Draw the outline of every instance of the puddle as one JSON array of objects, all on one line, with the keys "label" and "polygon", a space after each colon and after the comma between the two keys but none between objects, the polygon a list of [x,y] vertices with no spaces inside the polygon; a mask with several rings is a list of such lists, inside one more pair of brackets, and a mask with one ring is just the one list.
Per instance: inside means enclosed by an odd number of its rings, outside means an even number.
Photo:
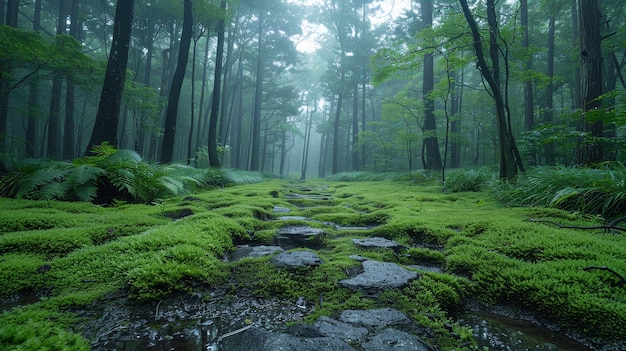
[{"label": "puddle", "polygon": [[478,342],[479,350],[502,351],[590,351],[593,350],[580,343],[563,335],[559,334],[525,321],[516,320],[506,317],[492,314],[481,313],[477,314],[466,314],[458,317],[459,323],[472,329],[475,340]]}]

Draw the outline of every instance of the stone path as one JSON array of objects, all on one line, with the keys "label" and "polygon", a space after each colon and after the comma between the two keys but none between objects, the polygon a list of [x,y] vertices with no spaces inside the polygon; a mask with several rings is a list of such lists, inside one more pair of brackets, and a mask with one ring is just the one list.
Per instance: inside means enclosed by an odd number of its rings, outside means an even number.
[{"label": "stone path", "polygon": [[[435,350],[416,335],[408,333],[413,323],[406,315],[394,309],[385,308],[370,310],[347,310],[342,312],[337,319],[326,317],[319,317],[313,325],[298,324],[285,333],[275,333],[258,326],[247,327],[236,334],[221,340],[220,349],[229,350],[297,350],[301,351],[314,350],[362,350],[366,351],[395,350],[408,350],[423,351]],[[271,262],[279,269],[292,269],[306,267],[315,267],[325,264],[315,251],[323,248],[327,233],[322,229],[306,225],[290,226],[278,229],[276,238],[277,246],[242,247],[233,254],[231,259],[254,258],[272,254]],[[362,263],[362,271],[349,278],[340,281],[338,285],[360,292],[365,296],[376,296],[385,290],[401,288],[407,285],[413,280],[419,278],[419,274],[392,262],[382,262],[355,255],[350,258]],[[386,249],[399,252],[407,248],[394,241],[379,237],[371,237],[352,240],[355,245],[364,248]],[[332,200],[332,195],[309,191],[305,194],[292,192],[284,197],[288,199],[305,200],[309,202],[322,202]],[[282,221],[295,220],[313,223],[320,223],[301,216],[290,216],[291,209],[285,207],[274,207],[275,218]],[[331,223],[322,223],[337,229],[343,228]],[[368,229],[362,228],[343,227],[351,229]]]}]

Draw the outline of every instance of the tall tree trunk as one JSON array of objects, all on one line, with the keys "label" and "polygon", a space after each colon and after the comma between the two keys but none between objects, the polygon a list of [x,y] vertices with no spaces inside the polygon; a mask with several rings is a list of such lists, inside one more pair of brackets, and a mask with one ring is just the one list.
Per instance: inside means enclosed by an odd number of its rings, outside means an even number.
[{"label": "tall tree trunk", "polygon": [[[211,108],[211,113],[209,123],[208,150],[209,161],[211,167],[220,167],[221,165],[217,149],[217,125],[220,108],[220,90],[222,82],[221,80],[222,72],[224,49],[225,27],[225,18],[220,18],[218,22],[217,34],[218,36],[217,43],[214,78],[213,97],[213,102]],[[220,1],[220,9],[226,9],[226,1]]]},{"label": "tall tree trunk", "polygon": [[[460,140],[461,136],[461,114],[462,98],[464,78],[463,68],[460,73],[461,77],[460,84],[453,84],[451,94],[451,105],[450,112],[451,118],[450,131],[451,135],[450,156],[450,168],[461,168],[461,144]],[[451,75],[456,82],[456,71]]]},{"label": "tall tree trunk", "polygon": [[353,98],[352,102],[353,104],[352,108],[353,112],[352,121],[352,132],[353,136],[352,143],[352,171],[359,171],[359,157],[358,144],[359,122],[358,107],[359,103],[358,94],[359,89],[359,84],[358,80],[355,80],[353,90]]},{"label": "tall tree trunk", "polygon": [[[74,120],[75,102],[75,85],[72,79],[68,77],[66,84],[66,98],[64,131],[63,152],[63,159],[71,159],[75,157],[75,124]],[[79,20],[78,13],[79,15],[79,0],[72,0],[70,12],[69,11],[71,21],[69,35],[76,39],[79,39]]]},{"label": "tall tree trunk", "polygon": [[[479,32],[477,24],[469,8],[466,0],[459,0],[463,10],[464,15],[470,27],[474,41],[473,45],[477,58],[478,68],[488,85],[495,102],[496,108],[496,119],[499,137],[500,151],[500,178],[511,178],[516,176],[518,168],[523,171],[523,167],[520,159],[515,157],[516,153],[516,147],[515,142],[509,128],[506,114],[505,101],[500,86],[497,44],[494,39],[490,40],[490,50],[492,61],[495,59],[491,68],[487,64],[483,50],[482,43],[482,38]],[[494,0],[487,0],[487,5],[488,19],[491,34],[494,38],[498,30],[495,15],[495,5]]]},{"label": "tall tree trunk", "polygon": [[164,163],[171,163],[174,155],[175,140],[180,93],[182,86],[188,61],[193,28],[193,23],[192,0],[184,0],[184,11],[183,24],[177,64],[172,80],[169,92],[168,102],[165,119],[165,126],[160,161]]},{"label": "tall tree trunk", "polygon": [[580,35],[581,49],[580,53],[581,65],[581,106],[583,113],[583,121],[585,130],[595,140],[586,143],[585,151],[583,153],[582,164],[591,164],[603,161],[603,150],[602,143],[597,139],[603,137],[603,122],[597,119],[598,116],[588,116],[588,114],[593,114],[593,111],[602,107],[602,103],[598,98],[602,93],[602,59],[600,25],[601,16],[599,7],[598,0],[578,0],[578,12],[581,37]]},{"label": "tall tree trunk", "polygon": [[134,0],[118,0],[117,2],[114,26],[113,40],[110,54],[108,62],[97,114],[92,134],[85,153],[89,153],[93,147],[107,141],[113,146],[117,146],[117,129],[119,122],[120,106],[125,82],[131,31],[132,27],[134,10]]},{"label": "tall tree trunk", "polygon": [[[579,21],[577,0],[570,0],[571,16],[572,47],[580,47],[580,38]],[[572,86],[572,109],[576,110],[581,108],[581,97],[580,95],[582,90],[581,85],[581,73],[580,69],[573,69]]]},{"label": "tall tree trunk", "polygon": [[[148,32],[146,36],[147,43],[146,44],[146,59],[143,78],[143,83],[147,87],[151,85],[152,66],[154,47],[154,29],[155,25],[149,21],[145,24],[148,28]],[[135,146],[135,150],[143,156],[145,151],[146,135],[150,136],[151,135],[150,131],[154,130],[153,122],[147,125],[145,116],[142,116],[140,123],[137,129],[137,134]]]},{"label": "tall tree trunk", "polygon": [[8,26],[12,27],[17,28],[18,24],[19,2],[19,0],[7,0],[6,3],[6,17],[5,24]]},{"label": "tall tree trunk", "polygon": [[[523,87],[524,91],[524,123],[526,132],[534,129],[534,106],[533,83],[530,72],[532,68],[532,54],[529,49],[530,42],[529,37],[528,6],[528,0],[520,0],[521,23],[523,34],[522,45],[525,49],[525,54],[527,57],[523,64],[524,76],[525,74]],[[537,163],[537,152],[534,147],[531,147],[530,154],[531,164],[536,165]]]},{"label": "tall tree trunk", "polygon": [[[548,34],[547,63],[547,77],[549,80],[546,90],[544,112],[544,123],[551,123],[554,115],[554,104],[553,100],[554,90],[554,85],[553,81],[554,75],[554,62],[555,40],[555,14],[552,12],[549,19]],[[554,143],[551,142],[545,145],[545,154],[546,164],[551,165],[556,164]]]},{"label": "tall tree trunk", "polygon": [[[59,139],[61,135],[61,125],[60,121],[61,117],[61,102],[62,94],[60,93],[63,85],[63,77],[60,75],[55,75],[52,82],[52,86],[49,111],[48,135],[47,156],[50,158],[56,159],[60,157],[61,148],[59,144]],[[59,0],[59,15],[56,32],[57,35],[66,34],[66,19],[67,15],[66,0]]]},{"label": "tall tree trunk", "polygon": [[[36,156],[35,150],[38,143],[37,136],[39,125],[39,119],[41,116],[42,111],[39,107],[39,82],[33,82],[29,84],[29,99],[28,116],[26,134],[26,156],[32,158]],[[34,6],[33,25],[33,30],[38,33],[41,29],[41,18],[42,0],[35,0]]]},{"label": "tall tree trunk", "polygon": [[308,102],[307,105],[307,116],[305,124],[305,133],[304,138],[302,160],[300,180],[306,179],[310,142],[311,133],[312,125],[312,119],[313,115],[317,110],[317,101],[313,101],[313,110],[309,112],[308,109]]},{"label": "tall tree trunk", "polygon": [[264,63],[262,47],[263,41],[263,27],[264,15],[263,10],[260,10],[258,21],[258,40],[255,84],[254,99],[251,134],[252,133],[250,153],[250,170],[255,171],[259,171],[260,141],[262,93],[264,75],[263,68]]},{"label": "tall tree trunk", "polygon": [[203,136],[201,132],[206,119],[204,118],[205,116],[204,110],[205,106],[206,86],[207,73],[208,69],[208,59],[210,39],[210,33],[211,32],[207,31],[206,36],[204,53],[202,57],[204,58],[203,66],[202,71],[201,89],[199,106],[198,117],[198,127],[196,131],[196,140],[195,149],[198,149],[201,145],[204,146],[203,140],[204,140]]},{"label": "tall tree trunk", "polygon": [[[337,103],[333,125],[333,141],[332,164],[332,175],[339,173],[339,148],[340,150],[339,141],[339,130],[341,113],[343,98],[344,93],[341,91],[338,96]],[[340,82],[343,82],[346,74],[342,71]]]},{"label": "tall tree trunk", "polygon": [[[193,38],[192,64],[191,83],[191,90],[190,113],[190,125],[188,134],[187,139],[187,164],[190,165],[195,158],[193,155],[194,150],[194,131],[201,128],[195,128],[195,101],[196,89],[195,85],[196,77],[196,66],[197,50],[198,42],[201,38],[204,33],[204,30],[202,30],[198,37]],[[206,62],[206,55],[205,60]]]},{"label": "tall tree trunk", "polygon": [[[434,87],[434,64],[433,55],[430,51],[424,54],[423,75],[423,83],[422,90],[424,109],[424,138],[422,150],[422,161],[424,169],[438,170],[442,168],[442,164],[436,131],[436,122],[434,112],[434,100],[431,94]],[[422,24],[424,29],[432,27],[432,21],[433,7],[432,0],[420,0],[421,16]]]}]

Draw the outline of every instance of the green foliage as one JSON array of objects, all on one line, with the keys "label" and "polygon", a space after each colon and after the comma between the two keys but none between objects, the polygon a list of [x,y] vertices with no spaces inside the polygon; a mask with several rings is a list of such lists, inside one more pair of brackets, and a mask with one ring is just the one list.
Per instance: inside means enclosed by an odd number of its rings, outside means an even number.
[{"label": "green foliage", "polygon": [[621,163],[604,163],[594,168],[572,167],[561,166],[551,167],[538,167],[521,176],[515,181],[508,182],[502,181],[495,181],[491,183],[491,188],[498,199],[503,203],[510,206],[551,206],[565,210],[589,214],[598,214],[607,217],[615,216],[626,211],[626,166]]},{"label": "green foliage", "polygon": [[4,350],[36,351],[45,350],[73,351],[90,350],[90,346],[87,340],[82,337],[78,334],[67,330],[67,316],[46,310],[42,310],[35,308],[19,308],[8,312],[4,312],[0,317],[2,323],[0,326],[0,348]]},{"label": "green foliage", "polygon": [[445,184],[445,191],[452,192],[481,191],[493,177],[493,173],[486,168],[479,168],[477,169],[464,169],[452,170],[447,173]]},{"label": "green foliage", "polygon": [[10,173],[0,180],[0,195],[8,197],[43,200],[90,201],[109,204],[119,200],[136,203],[150,203],[171,197],[189,194],[200,190],[232,183],[238,184],[257,183],[265,179],[260,174],[233,170],[225,171],[217,169],[202,169],[179,164],[161,165],[144,162],[139,154],[131,150],[119,150],[105,143],[94,147],[89,155],[75,159],[71,163],[41,159],[7,160]]}]

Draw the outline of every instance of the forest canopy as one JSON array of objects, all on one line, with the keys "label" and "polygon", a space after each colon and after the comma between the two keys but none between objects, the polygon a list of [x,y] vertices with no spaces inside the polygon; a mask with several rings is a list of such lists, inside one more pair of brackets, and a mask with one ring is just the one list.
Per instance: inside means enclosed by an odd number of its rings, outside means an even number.
[{"label": "forest canopy", "polygon": [[[103,141],[119,149],[134,150],[146,161],[223,167],[305,177],[325,176],[347,171],[396,172],[496,165],[500,178],[511,178],[531,167],[543,165],[586,165],[624,161],[626,34],[626,16],[619,1],[528,1],[464,0],[376,1],[372,0],[264,1],[135,0],[123,17],[114,15],[120,3],[83,0],[61,1],[6,1],[1,2],[0,53],[0,130],[2,158],[70,160],[86,154]],[[122,61],[125,74],[114,79],[124,84],[106,89],[105,66],[116,60],[120,50],[128,52]],[[114,30],[128,21],[127,45],[122,45]],[[113,92],[118,102],[102,104],[102,100]],[[111,115],[101,123],[96,116],[105,112]]]}]

